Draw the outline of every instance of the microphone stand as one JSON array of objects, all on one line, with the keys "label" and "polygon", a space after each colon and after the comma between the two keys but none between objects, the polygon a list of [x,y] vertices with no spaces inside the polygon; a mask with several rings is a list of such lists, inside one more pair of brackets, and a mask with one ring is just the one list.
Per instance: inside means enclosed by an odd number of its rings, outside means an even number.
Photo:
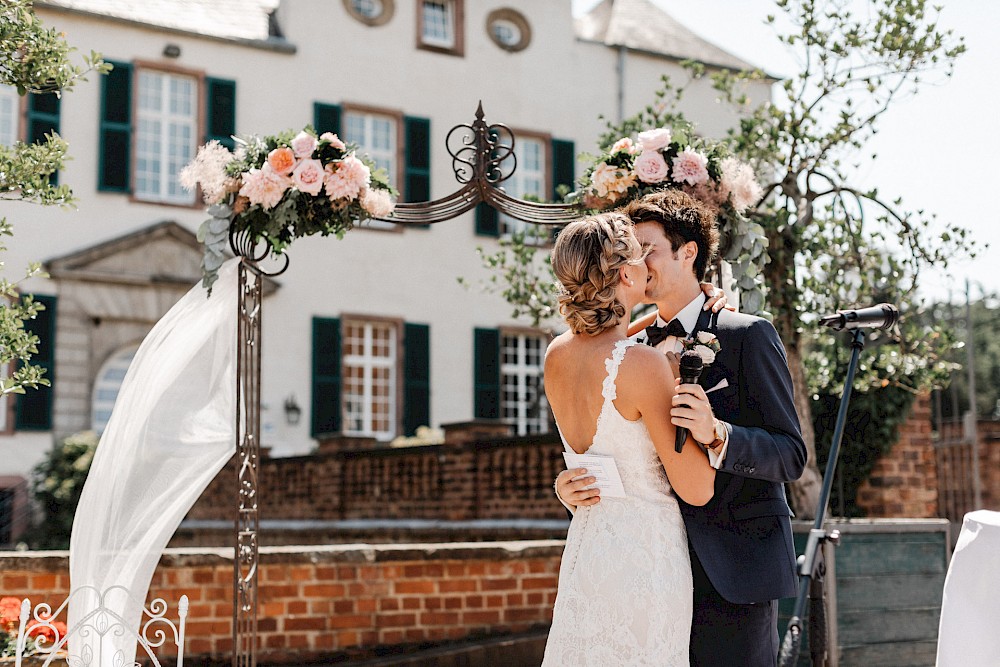
[{"label": "microphone stand", "polygon": [[825,472],[814,524],[809,533],[804,553],[798,558],[799,588],[793,613],[783,640],[778,663],[780,667],[792,667],[797,663],[802,639],[803,619],[807,597],[809,601],[809,643],[812,666],[825,665],[827,660],[827,624],[825,602],[825,583],[826,565],[824,559],[824,546],[828,542],[835,546],[839,544],[840,534],[838,530],[827,531],[823,528],[846,420],[848,406],[860,353],[864,346],[865,333],[862,328],[853,329],[852,351]]}]

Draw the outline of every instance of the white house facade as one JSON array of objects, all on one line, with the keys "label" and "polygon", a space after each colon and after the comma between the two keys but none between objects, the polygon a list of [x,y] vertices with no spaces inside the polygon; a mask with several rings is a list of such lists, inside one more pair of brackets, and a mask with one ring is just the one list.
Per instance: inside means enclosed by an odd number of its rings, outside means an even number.
[{"label": "white house facade", "polygon": [[[649,103],[663,73],[684,81],[680,60],[693,58],[713,67],[742,68],[751,66],[692,34],[646,0],[606,0],[575,22],[569,0],[184,0],[38,0],[36,12],[82,51],[97,50],[116,67],[108,77],[93,75],[66,96],[20,99],[11,90],[0,91],[0,141],[33,140],[54,129],[69,142],[72,159],[58,176],[80,200],[75,211],[7,204],[3,213],[15,226],[15,237],[4,260],[10,277],[31,261],[43,261],[51,277],[22,285],[49,307],[30,327],[42,338],[37,361],[48,368],[54,387],[7,401],[0,416],[0,482],[6,505],[12,508],[32,468],[56,440],[76,431],[104,428],[132,354],[150,328],[199,277],[200,250],[193,234],[205,216],[200,202],[178,184],[177,173],[204,141],[237,133],[267,134],[308,125],[337,132],[387,169],[404,202],[443,197],[457,188],[444,136],[455,124],[471,122],[480,99],[488,122],[504,122],[517,133],[518,169],[507,191],[548,199],[583,172],[574,156],[595,149],[606,118],[632,114]],[[499,297],[460,285],[458,278],[477,286],[486,276],[475,247],[490,251],[515,222],[491,214],[470,215],[418,229],[380,223],[355,228],[344,239],[304,238],[291,247],[289,270],[269,283],[263,318],[263,444],[276,456],[309,453],[321,437],[337,434],[388,441],[424,424],[433,426],[479,418],[503,418],[519,434],[549,428],[544,408],[539,410],[540,368],[548,335],[510,318],[510,308]],[[698,82],[687,94],[681,107],[706,136],[722,136],[737,118],[716,100],[708,82]],[[769,95],[770,80],[749,91],[759,99]]]}]

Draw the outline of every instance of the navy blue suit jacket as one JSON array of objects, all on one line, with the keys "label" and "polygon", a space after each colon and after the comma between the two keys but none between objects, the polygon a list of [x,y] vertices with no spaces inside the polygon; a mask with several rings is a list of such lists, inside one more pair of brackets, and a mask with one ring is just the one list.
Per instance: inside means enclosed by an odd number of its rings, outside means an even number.
[{"label": "navy blue suit jacket", "polygon": [[729,386],[707,394],[716,417],[732,425],[726,456],[716,477],[714,498],[702,508],[679,501],[690,544],[719,595],[740,605],[796,596],[797,582],[790,518],[792,514],[786,500],[783,484],[800,478],[807,457],[794,404],[792,384],[783,345],[770,321],[725,310],[717,314],[702,311],[696,331],[715,333],[722,348],[714,362],[703,370],[700,384],[708,391],[725,379]]}]

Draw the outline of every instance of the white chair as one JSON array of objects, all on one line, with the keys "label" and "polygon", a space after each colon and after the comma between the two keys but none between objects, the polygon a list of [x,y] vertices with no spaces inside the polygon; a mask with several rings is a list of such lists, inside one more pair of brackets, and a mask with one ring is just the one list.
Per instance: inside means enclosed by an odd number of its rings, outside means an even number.
[{"label": "white chair", "polygon": [[[49,604],[40,604],[32,610],[29,598],[22,601],[14,667],[21,667],[27,649],[28,631],[42,626],[55,638],[35,637],[33,655],[44,660],[42,667],[47,667],[64,655],[68,645],[72,646],[72,654],[66,659],[71,667],[124,667],[123,651],[111,651],[112,655],[104,655],[108,637],[134,637],[140,654],[144,653],[155,667],[161,666],[153,650],[164,645],[169,639],[176,648],[176,666],[183,667],[185,626],[189,607],[188,597],[184,594],[177,604],[178,620],[176,625],[166,617],[167,603],[161,598],[154,599],[147,608],[134,601],[135,608],[141,608],[140,627],[127,627],[122,618],[108,607],[107,601],[111,595],[129,595],[124,586],[113,586],[101,592],[91,587],[83,587],[73,590],[70,595],[54,612]],[[63,636],[53,621],[64,613],[71,599],[77,596],[90,596],[96,604],[86,606],[91,610],[73,627],[68,627]],[[28,622],[33,618],[35,624],[29,630]]]},{"label": "white chair", "polygon": [[1000,512],[980,510],[965,515],[961,532],[954,551],[945,581],[938,640],[937,667],[995,667],[1000,664],[1000,635],[996,621],[1000,616]]}]

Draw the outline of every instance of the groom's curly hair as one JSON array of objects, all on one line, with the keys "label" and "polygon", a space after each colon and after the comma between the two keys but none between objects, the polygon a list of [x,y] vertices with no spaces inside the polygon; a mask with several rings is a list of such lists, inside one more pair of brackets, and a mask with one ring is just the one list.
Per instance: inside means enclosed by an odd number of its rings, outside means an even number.
[{"label": "groom's curly hair", "polygon": [[631,219],[633,223],[655,222],[660,224],[675,253],[680,247],[689,242],[695,242],[698,247],[698,253],[693,266],[695,277],[700,281],[704,281],[708,265],[715,259],[719,244],[719,234],[716,222],[717,212],[707,205],[680,190],[670,189],[650,194],[630,202],[621,209],[622,213]]}]

